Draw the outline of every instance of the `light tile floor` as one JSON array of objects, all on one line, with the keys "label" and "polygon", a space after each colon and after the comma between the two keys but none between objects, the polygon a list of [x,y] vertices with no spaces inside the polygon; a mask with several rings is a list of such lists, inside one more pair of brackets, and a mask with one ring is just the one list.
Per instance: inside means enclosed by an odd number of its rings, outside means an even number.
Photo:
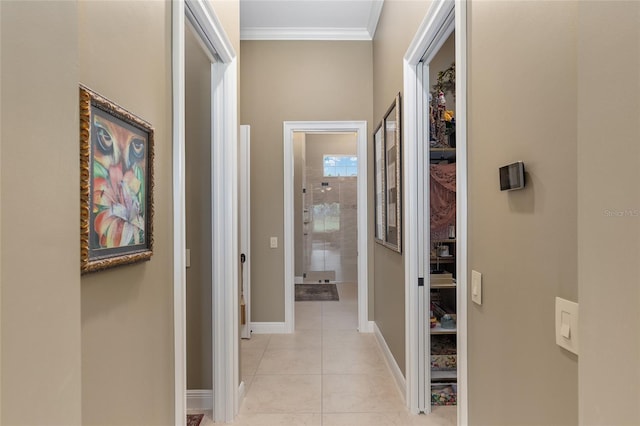
[{"label": "light tile floor", "polygon": [[[436,407],[430,415],[412,415],[408,413],[401,395],[373,334],[357,333],[357,286],[353,284],[338,284],[340,302],[295,302],[296,333],[288,335],[253,335],[251,339],[241,341],[241,375],[248,389],[238,417],[232,425],[244,426],[451,426],[456,424],[456,407]],[[206,417],[201,426],[214,425]]]}]

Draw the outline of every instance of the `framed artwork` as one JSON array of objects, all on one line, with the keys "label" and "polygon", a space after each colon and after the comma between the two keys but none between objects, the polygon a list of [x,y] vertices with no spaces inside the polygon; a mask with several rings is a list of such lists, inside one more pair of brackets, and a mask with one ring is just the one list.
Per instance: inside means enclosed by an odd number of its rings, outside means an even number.
[{"label": "framed artwork", "polygon": [[401,171],[401,137],[400,94],[398,94],[383,118],[385,162],[385,224],[386,230],[385,241],[385,245],[394,251],[401,252],[402,248],[401,234],[402,230],[401,223]]},{"label": "framed artwork", "polygon": [[386,237],[385,214],[385,167],[384,134],[382,123],[380,123],[376,129],[373,136],[374,146],[374,180],[375,228],[375,240],[380,243],[384,243]]},{"label": "framed artwork", "polygon": [[150,260],[153,250],[153,182],[154,130],[150,124],[81,84],[80,89],[80,147],[81,243],[81,272],[86,273],[131,263]]}]

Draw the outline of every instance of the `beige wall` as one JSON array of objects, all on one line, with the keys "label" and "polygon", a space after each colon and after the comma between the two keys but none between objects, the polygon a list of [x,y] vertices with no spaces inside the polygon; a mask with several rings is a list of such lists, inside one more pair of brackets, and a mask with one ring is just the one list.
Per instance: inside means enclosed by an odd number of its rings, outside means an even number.
[{"label": "beige wall", "polygon": [[185,98],[186,182],[186,244],[191,254],[190,267],[186,269],[187,288],[187,389],[212,389],[212,286],[211,187],[211,63],[189,28],[185,32],[185,82],[186,94]]},{"label": "beige wall", "polygon": [[1,375],[2,415],[0,423],[4,425],[81,425],[81,358],[79,233],[78,126],[77,5],[73,2],[18,2],[2,1],[1,41],[2,91],[0,193],[2,215],[0,248],[2,269],[0,273],[2,299],[1,314]]},{"label": "beige wall", "polygon": [[[0,207],[0,372],[2,369],[2,296],[1,298],[2,290],[2,244],[2,210]],[[2,164],[2,101],[1,97],[2,91],[2,54],[1,56],[2,49],[0,44],[0,165]],[[0,422],[2,418],[2,389],[1,376],[0,379]],[[0,43],[2,39],[2,5],[0,2]],[[2,181],[2,175],[0,172],[0,193],[1,195]]]},{"label": "beige wall", "polygon": [[240,50],[240,19],[239,0],[209,0],[217,17],[224,28],[226,34],[236,53],[239,54]]},{"label": "beige wall", "polygon": [[[430,3],[426,1],[412,1],[386,0],[384,5],[373,43],[374,105],[374,125],[370,130],[371,134],[391,105],[397,93],[403,90],[403,58],[427,10]],[[375,292],[375,322],[380,329],[397,363],[403,372],[405,371],[405,302],[404,259],[402,255],[392,251],[379,244],[374,244],[374,264],[373,268]],[[370,235],[373,235],[374,223],[371,215]],[[370,180],[369,194],[373,194],[373,181]],[[373,160],[371,155],[369,161],[371,165]]]},{"label": "beige wall", "polygon": [[[283,322],[284,318],[283,198],[283,121],[306,120],[367,120],[371,129],[372,82],[371,67],[372,54],[370,42],[290,42],[242,41],[241,46],[241,122],[252,126],[251,158],[252,170],[251,183],[252,311],[252,320],[258,322]],[[277,236],[280,243],[277,249],[269,249],[270,236]]]},{"label": "beige wall", "polygon": [[174,386],[172,228],[172,162],[171,45],[171,2],[104,2],[82,1],[79,6],[79,27],[78,31],[80,75],[81,82],[150,122],[155,127],[154,253],[151,261],[82,276],[82,410],[83,424],[155,424],[172,424],[174,419],[173,406]]},{"label": "beige wall", "polygon": [[[2,109],[0,188],[2,204],[0,251],[2,298],[4,304],[0,308],[2,424],[128,424],[173,424],[173,327],[171,181],[171,2],[17,2],[1,1]],[[84,83],[155,125],[155,249],[152,261],[80,277],[78,255],[78,82]],[[238,2],[212,2],[237,51],[239,44]],[[46,206],[48,222],[34,217]],[[31,179],[25,178],[24,165],[28,158]],[[56,179],[49,178],[53,163]],[[20,182],[19,189],[7,183]],[[14,226],[29,221],[29,227]]]},{"label": "beige wall", "polygon": [[[578,296],[577,273],[577,189],[576,108],[577,2],[513,2],[489,1],[469,3],[469,34],[468,176],[469,274],[475,269],[483,274],[483,306],[469,302],[468,319],[469,422],[478,425],[550,424],[559,425],[578,424],[578,358],[555,345],[554,306],[556,295],[576,302]],[[527,187],[521,191],[499,192],[497,167],[519,160],[525,163]]]},{"label": "beige wall", "polygon": [[[640,425],[640,270],[638,266],[640,255],[640,195],[637,188],[640,177],[640,99],[640,2],[580,2],[578,32],[580,36],[578,47],[578,179],[578,268],[581,335],[580,341],[579,383],[580,425]],[[601,28],[615,28],[615,31],[602,31]]]}]

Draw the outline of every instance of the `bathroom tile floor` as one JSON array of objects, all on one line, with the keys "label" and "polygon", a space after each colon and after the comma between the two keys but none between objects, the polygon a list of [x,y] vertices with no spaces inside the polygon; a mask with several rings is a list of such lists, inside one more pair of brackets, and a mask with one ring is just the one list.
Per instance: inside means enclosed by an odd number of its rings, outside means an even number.
[{"label": "bathroom tile floor", "polygon": [[[452,426],[456,424],[456,407],[436,407],[430,415],[412,415],[407,411],[402,397],[373,334],[357,332],[357,284],[338,284],[340,302],[295,302],[296,333],[288,335],[253,335],[251,339],[241,341],[241,374],[247,389],[239,414],[233,425],[248,426],[437,426]],[[211,419],[205,418],[201,425],[208,426]]]}]

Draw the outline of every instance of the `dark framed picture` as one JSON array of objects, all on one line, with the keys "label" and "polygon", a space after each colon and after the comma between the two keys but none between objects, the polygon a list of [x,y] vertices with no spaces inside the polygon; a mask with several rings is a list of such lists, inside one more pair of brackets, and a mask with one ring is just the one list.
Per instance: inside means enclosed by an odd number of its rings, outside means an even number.
[{"label": "dark framed picture", "polygon": [[384,244],[386,237],[385,212],[385,161],[384,138],[384,131],[382,121],[377,127],[373,135],[374,147],[374,180],[375,228],[375,241]]},{"label": "dark framed picture", "polygon": [[385,241],[385,245],[394,251],[401,252],[402,248],[401,234],[402,232],[401,219],[401,196],[402,192],[401,187],[401,175],[402,171],[401,156],[401,110],[400,95],[399,92],[383,118],[385,162],[385,224],[386,230]]},{"label": "dark framed picture", "polygon": [[149,260],[153,252],[153,182],[154,130],[150,124],[81,84],[79,91],[80,95],[81,245],[81,273],[88,273],[120,265]]}]

